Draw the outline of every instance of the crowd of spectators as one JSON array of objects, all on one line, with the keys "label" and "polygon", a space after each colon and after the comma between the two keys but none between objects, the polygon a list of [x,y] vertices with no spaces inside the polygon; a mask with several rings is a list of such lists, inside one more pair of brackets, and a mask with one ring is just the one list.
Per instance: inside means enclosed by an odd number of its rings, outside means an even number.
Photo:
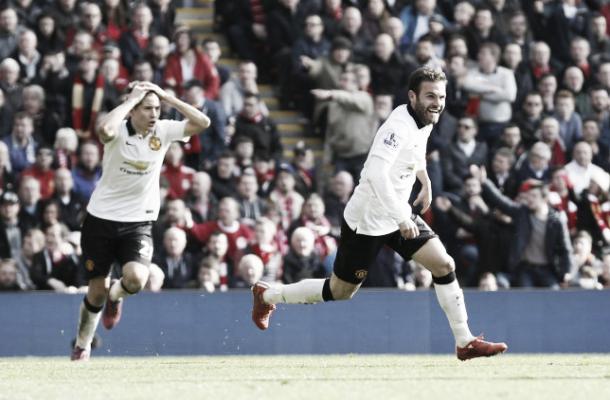
[{"label": "crowd of spectators", "polygon": [[[95,134],[97,118],[119,104],[129,80],[150,80],[208,114],[213,124],[186,144],[173,144],[167,154],[161,178],[162,210],[153,230],[155,249],[149,288],[153,290],[189,288],[211,291],[247,287],[258,280],[291,282],[331,274],[344,207],[356,183],[374,133],[396,106],[406,103],[407,76],[420,65],[442,68],[448,77],[446,109],[428,141],[427,166],[435,197],[434,206],[424,216],[456,259],[458,277],[462,284],[488,290],[513,287],[600,288],[610,285],[610,2],[602,0],[245,0],[215,1],[214,29],[227,38],[232,51],[241,61],[234,71],[222,65],[220,43],[211,36],[203,38],[175,22],[177,4],[168,0],[130,2],[123,0],[3,0],[0,7],[0,290],[52,290],[71,293],[84,290],[78,231],[90,196],[100,175],[103,149]],[[260,92],[260,82],[275,85],[282,108],[300,110],[309,120],[307,135],[323,138],[324,148],[319,166],[312,150],[301,142],[292,149],[282,147],[281,132]],[[383,248],[364,285],[413,289],[432,285],[429,271]],[[162,118],[180,118],[174,110],[163,107]]]}]

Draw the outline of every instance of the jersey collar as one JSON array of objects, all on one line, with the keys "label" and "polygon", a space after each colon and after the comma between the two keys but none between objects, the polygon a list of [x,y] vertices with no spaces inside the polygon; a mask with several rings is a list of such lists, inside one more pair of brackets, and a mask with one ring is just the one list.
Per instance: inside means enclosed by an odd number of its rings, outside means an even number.
[{"label": "jersey collar", "polygon": [[131,119],[132,118],[128,118],[126,124],[126,126],[129,136],[132,136],[136,135],[136,131],[132,124]]},{"label": "jersey collar", "polygon": [[[126,120],[126,126],[128,133],[129,137],[133,136],[138,135],[138,134],[133,125],[131,121],[131,117]],[[148,132],[147,135],[140,135],[139,138],[146,137],[148,137]],[[154,137],[156,131],[156,127],[155,125],[155,129],[152,134]]]},{"label": "jersey collar", "polygon": [[421,129],[426,126],[418,117],[413,109],[410,104],[407,104],[407,110],[416,123],[418,129]]}]

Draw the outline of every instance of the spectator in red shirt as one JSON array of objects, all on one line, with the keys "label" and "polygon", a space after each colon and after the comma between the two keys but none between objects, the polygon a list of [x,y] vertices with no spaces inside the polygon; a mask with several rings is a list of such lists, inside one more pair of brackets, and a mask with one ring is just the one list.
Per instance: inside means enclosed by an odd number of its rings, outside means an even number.
[{"label": "spectator in red shirt", "polygon": [[331,224],[325,216],[325,206],[323,200],[318,194],[314,193],[309,196],[303,205],[300,217],[292,223],[288,230],[288,236],[292,238],[292,234],[298,227],[308,227],[314,234],[314,247],[321,260],[334,253],[337,248],[337,242],[335,238],[331,236]]},{"label": "spectator in red shirt", "polygon": [[174,89],[178,95],[182,95],[184,83],[194,79],[200,80],[204,86],[206,96],[214,101],[218,99],[220,84],[220,78],[215,68],[206,54],[195,45],[195,41],[189,28],[185,26],[181,26],[175,29],[174,38],[176,49],[168,57],[164,73],[164,80],[166,85]]},{"label": "spectator in red shirt", "polygon": [[36,179],[40,184],[40,192],[42,200],[47,200],[54,194],[54,180],[55,174],[51,166],[53,162],[53,151],[50,147],[42,146],[37,149],[36,154],[35,163],[33,164],[22,172],[22,177],[30,176]]},{"label": "spectator in red shirt", "polygon": [[168,196],[175,198],[183,198],[192,186],[193,177],[197,171],[184,165],[183,164],[183,150],[181,144],[177,142],[171,144],[165,156],[165,163],[161,171],[161,175],[167,178],[170,185],[170,189]]},{"label": "spectator in red shirt", "polygon": [[194,224],[192,219],[187,218],[186,229],[189,234],[202,244],[206,243],[212,234],[217,231],[224,233],[227,237],[228,241],[228,249],[227,256],[233,265],[238,265],[239,261],[243,255],[248,244],[253,238],[253,231],[247,225],[239,223],[239,205],[235,199],[228,197],[224,197],[220,202],[218,208],[218,219],[214,221],[210,221],[198,224]]},{"label": "spectator in red shirt", "polygon": [[258,256],[262,260],[264,267],[262,280],[266,282],[277,282],[281,280],[282,268],[282,260],[283,256],[280,247],[276,240],[277,230],[276,224],[270,219],[266,217],[260,217],[255,224],[255,235],[252,243],[249,249],[250,252]]},{"label": "spectator in red shirt", "polygon": [[551,154],[550,167],[560,167],[566,164],[566,152],[565,145],[561,139],[560,134],[560,124],[555,117],[548,116],[544,117],[540,125],[539,133],[540,141],[548,145],[551,150]]}]

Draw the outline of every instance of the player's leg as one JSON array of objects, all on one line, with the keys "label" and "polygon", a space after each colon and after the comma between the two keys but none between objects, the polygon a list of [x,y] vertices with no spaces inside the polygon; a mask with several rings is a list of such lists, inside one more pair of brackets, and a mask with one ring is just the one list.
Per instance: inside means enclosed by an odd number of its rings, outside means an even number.
[{"label": "player's leg", "polygon": [[113,260],[114,255],[112,238],[113,234],[111,227],[103,221],[88,215],[85,219],[82,229],[81,244],[83,252],[83,262],[87,279],[89,283],[88,291],[80,307],[76,341],[71,360],[88,360],[93,337],[101,316],[101,311],[107,296],[109,281],[108,277]]},{"label": "player's leg", "polygon": [[91,345],[101,314],[109,284],[109,279],[104,277],[99,277],[89,280],[88,291],[80,306],[77,335],[72,357],[73,361],[89,359]]},{"label": "player's leg", "polygon": [[120,320],[122,312],[122,302],[125,297],[135,294],[144,288],[149,276],[149,268],[152,257],[152,237],[151,230],[152,224],[148,223],[129,223],[124,225],[119,229],[118,258],[122,266],[122,277],[112,282],[110,287],[106,304],[103,315],[103,320],[104,326],[108,329],[112,329]]},{"label": "player's leg", "polygon": [[149,266],[133,261],[125,263],[122,269],[122,275],[121,279],[114,281],[109,292],[109,299],[112,301],[117,301],[127,296],[135,294],[142,290],[146,285],[150,273]]},{"label": "player's leg", "polygon": [[434,237],[426,241],[412,256],[412,259],[429,269],[432,273],[435,291],[439,303],[446,315],[455,339],[458,358],[462,360],[484,356],[491,356],[506,351],[507,347],[505,343],[494,343],[485,341],[478,337],[474,337],[470,331],[468,324],[468,318],[463,293],[456,278],[454,261],[447,253],[438,237]]},{"label": "player's leg", "polygon": [[366,277],[369,266],[374,260],[385,241],[386,237],[376,237],[357,234],[343,221],[340,240],[334,265],[334,271],[330,278],[324,279],[307,279],[293,284],[283,285],[271,285],[259,281],[253,288],[254,303],[252,313],[252,318],[255,324],[261,329],[267,329],[270,316],[278,303],[301,304],[310,304],[324,301],[341,300],[347,300],[352,298]]},{"label": "player's leg", "polygon": [[470,332],[467,321],[467,314],[463,294],[455,275],[455,265],[452,257],[448,255],[441,241],[436,237],[429,240],[419,249],[413,254],[412,259],[425,267],[432,272],[434,286],[437,298],[448,319],[458,347],[464,347],[474,339],[474,335]]},{"label": "player's leg", "polygon": [[290,304],[311,304],[326,301],[351,299],[362,283],[352,283],[341,279],[333,272],[330,278],[322,279],[306,279],[293,284],[281,285],[269,285],[268,289],[264,291],[263,298],[266,304],[271,304],[285,303]]}]

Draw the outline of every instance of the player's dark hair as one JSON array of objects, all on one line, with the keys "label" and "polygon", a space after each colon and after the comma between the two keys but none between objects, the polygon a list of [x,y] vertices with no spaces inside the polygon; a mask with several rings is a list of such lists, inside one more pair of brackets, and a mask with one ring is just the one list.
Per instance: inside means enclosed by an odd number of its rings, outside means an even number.
[{"label": "player's dark hair", "polygon": [[409,80],[408,89],[418,94],[421,86],[422,82],[446,82],[447,80],[446,76],[442,70],[438,69],[434,69],[427,67],[422,67],[417,69],[410,75]]}]

